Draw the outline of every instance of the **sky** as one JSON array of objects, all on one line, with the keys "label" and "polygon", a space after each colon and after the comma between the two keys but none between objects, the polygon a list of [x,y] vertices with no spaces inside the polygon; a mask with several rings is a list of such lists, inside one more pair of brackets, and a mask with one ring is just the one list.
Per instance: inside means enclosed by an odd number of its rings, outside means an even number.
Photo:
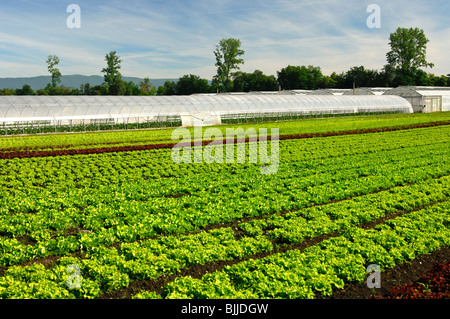
[{"label": "sky", "polygon": [[[240,67],[245,73],[260,70],[268,75],[276,75],[277,71],[289,65],[312,65],[321,67],[323,73],[328,76],[333,72],[341,73],[356,65],[379,70],[386,64],[386,54],[389,50],[389,35],[399,27],[417,27],[423,29],[429,41],[427,48],[427,59],[436,66],[423,70],[438,75],[450,74],[450,25],[449,21],[450,1],[446,0],[322,0],[150,0],[111,0],[107,1],[91,0],[0,0],[0,77],[28,77],[48,75],[46,60],[48,55],[57,55],[60,60],[59,68],[62,74],[102,75],[101,70],[106,64],[104,55],[113,50],[122,58],[121,71],[123,76],[158,78],[178,78],[184,75],[193,74],[211,80],[216,73],[214,50],[221,39],[236,38],[241,40],[245,63]],[[377,4],[380,14],[380,28],[369,28],[367,20],[374,12],[367,11],[369,4]],[[66,10],[70,4],[77,4],[80,10],[78,19],[73,19],[75,12]],[[79,28],[69,28],[68,22],[79,22]]]}]

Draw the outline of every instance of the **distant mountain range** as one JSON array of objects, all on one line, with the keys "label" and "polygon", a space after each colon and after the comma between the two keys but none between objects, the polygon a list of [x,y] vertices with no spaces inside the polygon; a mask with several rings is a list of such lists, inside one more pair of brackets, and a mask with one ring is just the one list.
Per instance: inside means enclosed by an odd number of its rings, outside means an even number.
[{"label": "distant mountain range", "polygon": [[[42,89],[46,87],[51,81],[51,76],[35,76],[37,77],[17,78],[0,78],[0,89],[7,88],[13,89],[22,88],[24,84],[28,84],[34,90]],[[103,76],[99,76],[93,75],[94,76],[74,75],[66,75],[62,76],[60,85],[70,88],[80,88],[81,85],[88,83],[92,86],[101,85],[104,81]],[[150,79],[150,83],[157,88],[164,85],[166,80],[177,82],[179,79]],[[131,77],[123,77],[123,80],[127,82],[132,81],[137,85],[144,80],[143,78]]]}]

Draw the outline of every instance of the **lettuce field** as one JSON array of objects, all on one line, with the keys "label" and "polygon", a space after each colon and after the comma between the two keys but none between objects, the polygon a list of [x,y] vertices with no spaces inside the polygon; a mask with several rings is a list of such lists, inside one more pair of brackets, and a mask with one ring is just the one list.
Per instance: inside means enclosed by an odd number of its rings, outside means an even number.
[{"label": "lettuce field", "polygon": [[[279,128],[279,167],[276,174],[261,175],[261,163],[174,163],[171,156],[174,143],[170,129],[0,137],[0,299],[298,299],[386,297],[391,284],[387,279],[401,269],[405,284],[411,284],[438,264],[448,270],[450,239],[450,117],[448,113],[384,115],[248,124],[241,128]],[[368,288],[369,265],[375,265],[380,268],[381,287]],[[448,271],[441,276],[440,287],[448,285]],[[419,295],[449,297],[448,291],[426,294]],[[224,125],[217,128],[237,127]]]}]

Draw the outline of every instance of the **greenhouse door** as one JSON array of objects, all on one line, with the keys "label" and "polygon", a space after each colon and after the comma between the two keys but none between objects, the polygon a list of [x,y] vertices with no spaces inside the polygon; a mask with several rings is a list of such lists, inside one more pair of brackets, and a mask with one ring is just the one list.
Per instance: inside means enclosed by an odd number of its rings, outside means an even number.
[{"label": "greenhouse door", "polygon": [[441,111],[441,98],[436,96],[432,96],[434,97],[426,97],[424,100],[425,105],[424,112],[425,113],[437,112]]}]

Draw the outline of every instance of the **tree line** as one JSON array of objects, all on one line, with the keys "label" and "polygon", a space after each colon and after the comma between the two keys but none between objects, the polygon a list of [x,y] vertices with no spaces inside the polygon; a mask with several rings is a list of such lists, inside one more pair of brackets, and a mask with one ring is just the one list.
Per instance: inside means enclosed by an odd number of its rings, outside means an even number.
[{"label": "tree line", "polygon": [[114,50],[105,55],[106,67],[101,70],[104,75],[104,82],[100,85],[92,86],[88,83],[84,84],[79,88],[68,88],[58,85],[61,81],[61,73],[57,67],[60,61],[56,55],[49,55],[46,61],[51,78],[51,82],[45,88],[35,91],[27,84],[20,89],[0,89],[0,95],[185,95],[201,93],[267,91],[305,89],[310,90],[332,88],[373,87],[395,87],[404,85],[429,86],[450,86],[450,74],[438,76],[420,69],[424,67],[434,67],[433,63],[428,62],[426,58],[426,46],[429,41],[426,37],[423,30],[418,28],[398,28],[395,32],[390,34],[390,45],[391,49],[386,55],[387,62],[381,70],[367,69],[363,66],[355,66],[346,71],[339,74],[334,72],[330,75],[324,75],[320,67],[311,65],[287,66],[278,71],[276,75],[267,75],[258,69],[251,73],[242,72],[239,67],[245,62],[243,58],[245,51],[241,49],[241,40],[232,38],[221,40],[213,53],[216,59],[217,73],[211,81],[192,74],[182,76],[176,81],[167,81],[157,88],[150,83],[150,79],[146,78],[138,84],[124,81],[120,72],[122,60]]}]

